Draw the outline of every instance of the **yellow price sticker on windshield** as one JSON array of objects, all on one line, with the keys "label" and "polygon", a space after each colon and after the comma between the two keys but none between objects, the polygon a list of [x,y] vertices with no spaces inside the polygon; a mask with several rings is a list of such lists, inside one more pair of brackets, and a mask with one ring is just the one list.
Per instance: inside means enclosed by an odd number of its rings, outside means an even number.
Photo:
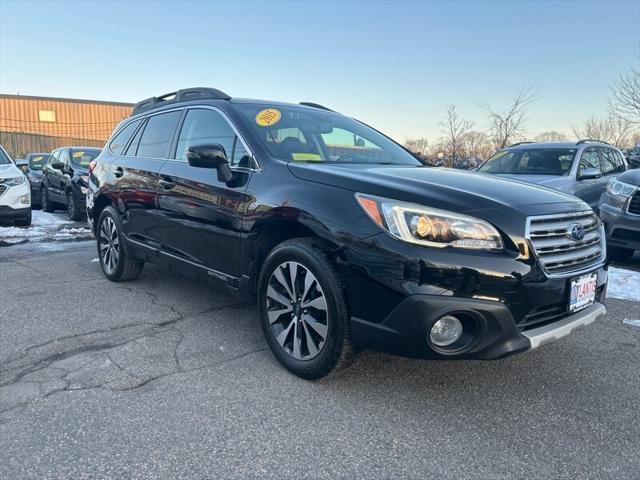
[{"label": "yellow price sticker on windshield", "polygon": [[257,113],[255,120],[258,125],[263,127],[272,125],[277,124],[281,117],[281,113],[278,109],[268,108],[270,109],[265,109]]},{"label": "yellow price sticker on windshield", "polygon": [[73,155],[74,158],[79,158],[83,156],[84,156],[85,152],[83,151],[76,151],[78,152],[74,152]]},{"label": "yellow price sticker on windshield", "polygon": [[36,157],[35,157],[31,160],[35,162],[42,160],[43,158],[43,156],[38,156]]},{"label": "yellow price sticker on windshield", "polygon": [[321,156],[317,154],[309,153],[291,153],[292,159],[295,161],[314,161],[318,162],[322,161]]}]

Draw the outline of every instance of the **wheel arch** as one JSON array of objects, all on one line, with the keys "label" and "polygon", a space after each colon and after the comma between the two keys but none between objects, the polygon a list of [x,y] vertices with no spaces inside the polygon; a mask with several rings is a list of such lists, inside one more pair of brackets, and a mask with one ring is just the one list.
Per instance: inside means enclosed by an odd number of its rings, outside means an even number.
[{"label": "wheel arch", "polygon": [[316,238],[334,258],[340,254],[340,248],[338,244],[331,236],[328,230],[321,225],[290,218],[273,218],[259,223],[254,226],[249,236],[250,240],[247,245],[249,260],[244,272],[248,281],[247,296],[254,301],[256,297],[258,280],[262,266],[269,253],[278,245],[288,240],[299,238]]},{"label": "wheel arch", "polygon": [[94,201],[91,218],[91,222],[93,233],[96,236],[97,223],[101,213],[107,206],[115,206],[109,197],[105,195],[99,195]]}]

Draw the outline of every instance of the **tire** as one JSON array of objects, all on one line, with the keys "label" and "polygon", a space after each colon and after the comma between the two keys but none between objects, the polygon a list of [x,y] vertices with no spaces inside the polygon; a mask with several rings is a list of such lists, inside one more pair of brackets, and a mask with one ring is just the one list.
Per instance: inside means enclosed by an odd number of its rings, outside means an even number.
[{"label": "tire", "polygon": [[49,199],[48,192],[46,188],[47,187],[42,187],[41,190],[41,209],[42,211],[50,213],[55,211],[55,206],[53,202]]},{"label": "tire", "polygon": [[32,214],[30,209],[29,212],[26,216],[21,219],[16,220],[15,223],[16,226],[24,227],[28,227],[31,225],[32,221]]},{"label": "tire", "polygon": [[634,250],[622,247],[608,247],[607,254],[608,252],[609,259],[619,261],[630,261],[634,254]]},{"label": "tire", "polygon": [[79,208],[75,199],[74,192],[68,191],[66,196],[67,198],[67,210],[69,218],[74,221],[78,221],[82,219],[82,213]]},{"label": "tire", "polygon": [[301,238],[286,241],[275,247],[267,257],[262,267],[258,285],[258,300],[262,327],[267,342],[276,359],[288,370],[299,377],[309,380],[315,380],[346,367],[353,359],[355,352],[351,345],[350,328],[350,319],[342,281],[320,241],[312,238]]},{"label": "tire", "polygon": [[107,206],[101,213],[98,220],[96,231],[96,237],[99,260],[101,268],[105,276],[110,280],[116,282],[121,282],[134,280],[140,276],[144,266],[144,262],[130,257],[122,241],[122,229],[120,220],[116,211],[111,206]]}]

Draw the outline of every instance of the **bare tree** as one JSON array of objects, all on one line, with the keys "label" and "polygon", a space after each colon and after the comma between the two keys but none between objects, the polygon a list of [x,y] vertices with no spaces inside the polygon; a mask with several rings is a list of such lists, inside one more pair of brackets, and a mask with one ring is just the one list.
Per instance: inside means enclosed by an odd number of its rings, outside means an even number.
[{"label": "bare tree", "polygon": [[612,144],[619,148],[625,148],[632,142],[632,138],[635,128],[633,123],[621,117],[610,116],[602,118],[596,117],[590,117],[585,123],[584,128],[573,127],[573,131],[577,138],[586,138],[604,141]]},{"label": "bare tree", "polygon": [[616,79],[611,87],[611,97],[609,103],[609,110],[611,115],[624,120],[630,123],[640,124],[640,70],[632,67],[627,73],[622,74]]},{"label": "bare tree", "polygon": [[537,99],[537,91],[531,85],[519,91],[517,95],[510,105],[504,110],[500,111],[492,107],[485,102],[483,108],[490,122],[490,130],[494,141],[499,148],[503,148],[507,146],[515,140],[523,135],[527,112],[529,107]]},{"label": "bare tree", "polygon": [[488,158],[493,153],[494,149],[493,145],[489,137],[486,133],[478,131],[468,131],[463,137],[463,146],[466,157],[473,157],[484,160]]},{"label": "bare tree", "polygon": [[429,144],[426,138],[410,138],[412,137],[406,139],[404,146],[413,153],[422,158],[426,157],[428,153],[428,148]]},{"label": "bare tree", "polygon": [[559,142],[566,141],[567,139],[566,135],[560,132],[556,131],[545,131],[537,135],[534,139],[537,142]]},{"label": "bare tree", "polygon": [[465,135],[470,131],[474,123],[463,119],[458,116],[455,105],[448,105],[447,112],[442,122],[440,122],[441,130],[444,136],[445,142],[447,149],[447,155],[449,158],[448,166],[452,166],[455,159],[463,154],[463,140]]}]

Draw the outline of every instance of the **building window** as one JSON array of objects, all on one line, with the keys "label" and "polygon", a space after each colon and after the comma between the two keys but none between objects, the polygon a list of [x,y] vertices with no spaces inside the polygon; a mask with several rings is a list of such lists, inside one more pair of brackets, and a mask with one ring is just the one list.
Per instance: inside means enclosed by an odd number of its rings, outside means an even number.
[{"label": "building window", "polygon": [[45,110],[39,110],[39,121],[42,122],[56,122],[56,116],[55,111]]}]

